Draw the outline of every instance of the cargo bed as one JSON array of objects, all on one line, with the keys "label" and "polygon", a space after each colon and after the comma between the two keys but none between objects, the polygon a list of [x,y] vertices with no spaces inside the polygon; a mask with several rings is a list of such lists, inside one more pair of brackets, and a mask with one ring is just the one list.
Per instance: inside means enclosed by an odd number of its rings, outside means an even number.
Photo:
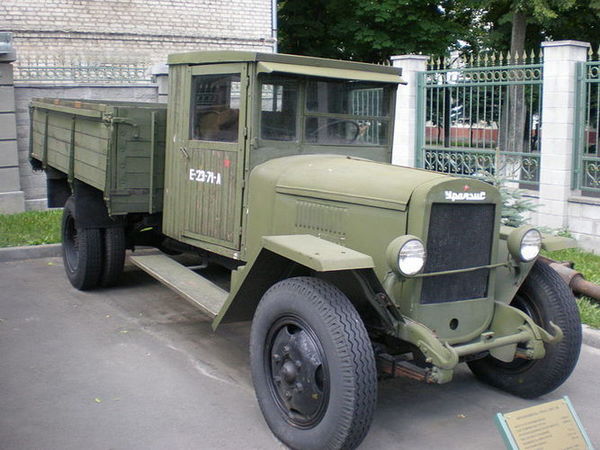
[{"label": "cargo bed", "polygon": [[103,192],[109,214],[118,215],[129,213],[153,213],[162,211],[164,182],[164,166],[167,104],[55,99],[34,99],[31,105],[31,126],[30,157],[39,162],[44,169],[53,168],[66,175],[70,182],[78,180]]}]

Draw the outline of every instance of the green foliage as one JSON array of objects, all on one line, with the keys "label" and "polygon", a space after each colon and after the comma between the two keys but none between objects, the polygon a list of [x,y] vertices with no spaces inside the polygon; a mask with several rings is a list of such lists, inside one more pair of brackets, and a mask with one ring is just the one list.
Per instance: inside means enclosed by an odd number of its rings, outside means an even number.
[{"label": "green foliage", "polygon": [[525,47],[528,51],[533,50],[538,51],[541,42],[548,40],[559,40],[570,39],[590,42],[594,45],[598,44],[600,33],[600,0],[536,0],[532,1],[516,0],[488,0],[482,1],[464,0],[464,4],[475,9],[473,26],[469,28],[469,33],[461,38],[468,43],[463,50],[477,52],[482,50],[491,49],[502,51],[510,50],[513,13],[518,10],[526,14],[527,18],[527,28],[525,40]]},{"label": "green foliage", "polygon": [[465,34],[471,19],[470,11],[455,7],[458,1],[398,0],[364,1],[357,0],[281,0],[279,4],[279,22],[280,52],[370,62],[382,62],[395,54],[421,53],[442,55]]},{"label": "green foliage", "polygon": [[572,261],[576,270],[580,271],[586,279],[597,284],[600,284],[600,255],[587,252],[577,248],[573,248],[551,252],[543,252],[544,255],[555,260],[562,261]]},{"label": "green foliage", "polygon": [[578,300],[578,304],[582,323],[586,324],[591,327],[598,329],[600,329],[600,307],[598,303],[586,297],[583,297]]},{"label": "green foliage", "polygon": [[60,224],[62,211],[56,210],[50,210],[48,211],[31,211],[17,214],[5,215],[0,215],[0,247],[5,247],[29,245],[35,245],[60,242]]},{"label": "green foliage", "polygon": [[[600,285],[600,255],[598,255],[574,248],[551,252],[542,252],[543,255],[558,261],[573,261],[575,269],[582,273],[587,280]],[[587,297],[583,296],[578,301],[579,308],[582,322],[594,328],[600,328],[600,307],[599,303]]]},{"label": "green foliage", "polygon": [[513,16],[517,11],[527,17],[524,49],[539,51],[541,41],[550,40],[573,39],[591,42],[596,48],[600,34],[600,0],[444,0],[436,2],[427,0],[280,0],[279,5],[279,48],[280,52],[370,62],[384,62],[392,55],[413,53],[441,56],[447,55],[449,50],[457,48],[464,53],[478,52],[490,50],[506,51],[510,49]]},{"label": "green foliage", "polygon": [[518,227],[526,223],[526,213],[535,211],[538,206],[534,201],[524,196],[524,191],[509,186],[509,180],[499,176],[492,175],[487,172],[481,175],[483,180],[497,187],[500,192],[502,201],[502,209],[501,216],[502,224],[507,226]]}]

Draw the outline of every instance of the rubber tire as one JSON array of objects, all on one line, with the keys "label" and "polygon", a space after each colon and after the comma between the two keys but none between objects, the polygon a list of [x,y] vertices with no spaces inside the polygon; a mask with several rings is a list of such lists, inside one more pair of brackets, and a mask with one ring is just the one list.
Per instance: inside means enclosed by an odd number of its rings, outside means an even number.
[{"label": "rubber tire", "polygon": [[[276,437],[293,449],[351,449],[357,447],[365,437],[371,424],[377,398],[377,371],[371,342],[360,317],[348,298],[336,287],[322,280],[309,277],[297,277],[278,282],[266,292],[260,302],[253,318],[250,341],[250,358],[253,381],[258,402],[267,423]],[[329,367],[330,393],[328,404],[321,420],[311,428],[300,428],[288,423],[276,403],[268,386],[263,358],[267,335],[272,325],[280,318],[292,314],[300,317],[312,328],[322,347]]]},{"label": "rubber tire", "polygon": [[[75,219],[76,215],[75,212],[76,202],[72,195],[64,205],[61,228],[62,240],[62,253],[64,266],[66,274],[72,286],[79,290],[86,290],[91,289],[97,286],[99,281],[102,269],[102,238],[100,229],[90,228],[81,229]],[[78,250],[74,249],[74,238],[70,235],[74,230],[77,234]]]},{"label": "rubber tire", "polygon": [[124,229],[123,227],[111,227],[103,230],[103,266],[100,278],[99,285],[103,287],[107,287],[114,286],[117,282],[123,270],[126,250],[126,243]]},{"label": "rubber tire", "polygon": [[469,362],[470,370],[483,382],[524,398],[535,398],[553,391],[566,381],[576,365],[580,352],[582,337],[581,323],[576,301],[570,289],[554,270],[542,262],[536,262],[513,301],[513,305],[523,302],[530,305],[531,311],[537,311],[533,315],[534,321],[545,329],[550,330],[549,321],[553,322],[561,328],[564,334],[563,340],[555,345],[545,344],[545,357],[538,360],[516,360],[510,363],[504,363],[488,355],[482,359]]}]

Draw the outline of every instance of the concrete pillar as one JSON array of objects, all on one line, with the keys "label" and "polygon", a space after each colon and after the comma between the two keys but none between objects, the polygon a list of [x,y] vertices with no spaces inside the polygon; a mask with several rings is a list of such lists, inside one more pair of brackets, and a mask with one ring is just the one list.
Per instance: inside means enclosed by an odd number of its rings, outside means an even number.
[{"label": "concrete pillar", "polygon": [[398,165],[411,167],[415,167],[415,154],[416,132],[417,114],[418,114],[416,101],[417,97],[417,73],[427,70],[428,56],[420,55],[401,55],[399,56],[391,56],[392,66],[402,68],[402,77],[408,84],[398,86],[396,105],[396,112],[394,128],[394,141],[392,151],[392,163]]},{"label": "concrete pillar", "polygon": [[25,211],[25,203],[24,194],[20,186],[17,144],[17,135],[15,113],[15,101],[12,63],[16,58],[16,54],[11,44],[12,37],[10,33],[1,32],[0,37],[0,213],[6,214]]},{"label": "concrete pillar", "polygon": [[586,61],[589,42],[569,41],[542,42],[544,54],[543,73],[543,101],[541,143],[540,204],[538,212],[538,225],[558,229],[568,227],[568,200],[571,195],[572,161],[576,96],[576,63]]},{"label": "concrete pillar", "polygon": [[157,84],[158,88],[158,102],[163,103],[168,103],[168,65],[164,64],[158,64],[151,67],[151,72],[153,79]]}]

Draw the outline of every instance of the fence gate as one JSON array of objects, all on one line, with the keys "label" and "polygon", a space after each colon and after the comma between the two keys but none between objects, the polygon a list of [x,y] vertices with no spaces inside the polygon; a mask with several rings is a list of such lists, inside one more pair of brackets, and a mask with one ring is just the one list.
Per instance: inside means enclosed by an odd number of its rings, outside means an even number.
[{"label": "fence gate", "polygon": [[495,54],[467,60],[459,59],[433,62],[427,71],[418,73],[416,161],[418,167],[439,172],[466,176],[487,177],[519,183],[521,187],[536,189],[539,183],[542,86],[542,70],[541,57],[529,56],[515,57],[510,55]]},{"label": "fence gate", "polygon": [[594,54],[590,54],[590,61],[578,64],[576,111],[574,142],[573,178],[573,189],[580,189],[583,195],[600,196],[600,154],[598,130],[600,129],[600,60],[591,61]]}]

